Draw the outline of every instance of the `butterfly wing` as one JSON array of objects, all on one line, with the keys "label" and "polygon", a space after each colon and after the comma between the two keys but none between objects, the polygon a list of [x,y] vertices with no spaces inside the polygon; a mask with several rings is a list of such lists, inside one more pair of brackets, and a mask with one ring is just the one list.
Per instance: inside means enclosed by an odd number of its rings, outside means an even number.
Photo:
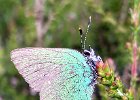
[{"label": "butterfly wing", "polygon": [[43,100],[91,100],[91,97],[93,92],[93,88],[90,84],[92,79],[93,79],[92,74],[92,72],[90,68],[82,54],[77,51],[69,49],[65,49],[45,48],[23,48],[21,49],[15,49],[15,50],[11,52],[11,58],[19,72],[24,78],[25,79],[28,84],[29,82],[30,87],[34,89],[35,91],[40,92],[40,99]]}]

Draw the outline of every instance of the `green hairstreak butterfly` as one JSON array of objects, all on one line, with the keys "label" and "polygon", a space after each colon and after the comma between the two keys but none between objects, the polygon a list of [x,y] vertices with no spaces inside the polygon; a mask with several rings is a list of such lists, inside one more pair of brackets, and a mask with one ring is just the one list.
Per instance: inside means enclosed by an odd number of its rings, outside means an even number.
[{"label": "green hairstreak butterfly", "polygon": [[[81,29],[79,29],[79,30],[81,34],[81,42],[83,50],[83,52],[81,53],[77,51],[72,49],[58,48],[24,48],[16,49],[11,52],[11,59],[14,64],[19,72],[24,78],[27,83],[29,83],[30,87],[40,94],[40,100],[91,100],[94,89],[94,85],[96,84],[97,73],[96,72],[96,66],[97,62],[102,61],[100,57],[101,56],[96,56],[94,51],[90,46],[89,50],[85,49],[85,45],[86,37],[85,37],[83,42],[83,33]],[[90,24],[88,24],[88,28],[86,34],[87,34]],[[91,21],[91,16],[90,18],[90,23]]]}]

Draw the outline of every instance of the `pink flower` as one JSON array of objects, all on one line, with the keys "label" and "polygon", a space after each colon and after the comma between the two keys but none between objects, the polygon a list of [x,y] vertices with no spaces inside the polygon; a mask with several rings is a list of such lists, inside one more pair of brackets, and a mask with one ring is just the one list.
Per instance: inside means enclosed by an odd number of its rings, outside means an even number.
[{"label": "pink flower", "polygon": [[133,47],[133,60],[131,69],[131,73],[133,77],[136,77],[137,75],[137,44],[138,43],[134,42]]}]

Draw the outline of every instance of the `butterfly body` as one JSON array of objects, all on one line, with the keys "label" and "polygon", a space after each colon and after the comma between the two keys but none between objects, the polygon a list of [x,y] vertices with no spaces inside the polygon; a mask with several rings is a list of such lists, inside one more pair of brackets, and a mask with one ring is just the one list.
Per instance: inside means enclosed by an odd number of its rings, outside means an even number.
[{"label": "butterfly body", "polygon": [[94,90],[94,85],[96,82],[97,75],[96,70],[96,63],[97,61],[101,61],[94,53],[93,49],[87,50],[83,52],[83,54],[77,51],[72,49],[52,48],[22,48],[20,49],[16,49],[11,52],[11,58],[20,74],[23,76],[27,83],[29,83],[30,87],[34,89],[35,91],[40,93],[40,100],[91,100],[92,95]]}]

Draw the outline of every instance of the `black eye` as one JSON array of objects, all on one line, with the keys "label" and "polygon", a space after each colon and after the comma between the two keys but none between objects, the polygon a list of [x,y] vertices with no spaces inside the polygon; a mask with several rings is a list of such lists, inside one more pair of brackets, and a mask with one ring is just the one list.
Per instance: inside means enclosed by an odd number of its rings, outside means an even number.
[{"label": "black eye", "polygon": [[89,56],[90,56],[90,53],[88,52],[84,52],[84,55]]}]

